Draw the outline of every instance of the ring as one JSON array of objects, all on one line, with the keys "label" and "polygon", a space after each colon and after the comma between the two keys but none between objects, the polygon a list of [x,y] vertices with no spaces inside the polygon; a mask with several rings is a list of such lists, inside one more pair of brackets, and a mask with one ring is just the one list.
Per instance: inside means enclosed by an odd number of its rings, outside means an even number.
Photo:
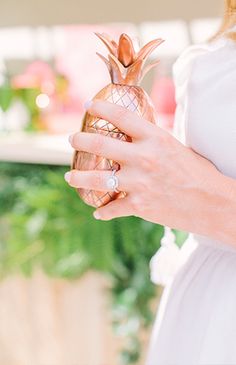
[{"label": "ring", "polygon": [[117,176],[114,174],[118,171],[115,169],[113,169],[112,172],[111,176],[107,179],[107,187],[118,193],[121,192],[116,188],[118,188],[119,182]]}]

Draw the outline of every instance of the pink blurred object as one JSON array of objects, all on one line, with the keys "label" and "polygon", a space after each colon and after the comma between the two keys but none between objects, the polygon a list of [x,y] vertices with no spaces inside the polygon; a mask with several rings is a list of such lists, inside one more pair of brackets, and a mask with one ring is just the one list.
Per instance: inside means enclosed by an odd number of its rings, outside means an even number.
[{"label": "pink blurred object", "polygon": [[44,93],[48,95],[53,95],[55,88],[55,78],[54,73],[50,66],[46,63],[42,61],[35,61],[28,65],[24,73],[16,76],[12,78],[12,86],[15,88],[38,88]]},{"label": "pink blurred object", "polygon": [[[12,85],[15,89],[21,89],[34,88],[39,89],[39,94],[35,101],[35,102],[40,110],[40,116],[38,122],[38,128],[46,130],[48,133],[53,134],[72,133],[78,130],[78,126],[82,115],[83,109],[81,101],[69,95],[68,90],[70,86],[67,79],[62,76],[57,74],[48,64],[42,61],[35,61],[29,64],[24,73],[16,76],[11,79]],[[37,100],[40,96],[42,98],[48,97],[48,105]]]},{"label": "pink blurred object", "polygon": [[41,121],[41,124],[44,130],[45,128],[49,134],[61,134],[74,133],[81,129],[81,125],[82,117],[82,113],[74,112],[73,111],[64,113],[58,112],[52,112],[44,115]]},{"label": "pink blurred object", "polygon": [[158,118],[158,124],[165,129],[170,130],[173,128],[174,120],[174,116],[176,107],[175,94],[175,89],[173,81],[171,77],[160,77],[156,76],[152,89],[150,94],[157,112]]}]

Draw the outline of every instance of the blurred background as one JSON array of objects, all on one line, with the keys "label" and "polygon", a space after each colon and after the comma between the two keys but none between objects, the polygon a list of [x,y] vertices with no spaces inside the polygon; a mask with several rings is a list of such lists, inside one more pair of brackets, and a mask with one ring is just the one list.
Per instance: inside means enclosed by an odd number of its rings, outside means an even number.
[{"label": "blurred background", "polygon": [[150,279],[150,259],[164,242],[173,246],[173,266],[175,266],[180,248],[188,235],[184,232],[172,231],[134,217],[115,219],[109,222],[97,222],[92,217],[93,210],[81,201],[74,190],[68,187],[63,177],[71,163],[72,151],[68,142],[68,135],[80,129],[84,103],[110,82],[106,67],[97,56],[96,51],[107,57],[107,50],[93,32],[107,32],[117,41],[121,33],[128,33],[138,48],[154,38],[164,38],[165,42],[150,56],[150,61],[158,57],[161,63],[147,75],[141,85],[150,95],[157,111],[159,125],[171,132],[173,127],[175,108],[175,92],[172,77],[172,65],[183,50],[192,44],[206,41],[218,30],[223,12],[223,0],[175,1],[168,2],[159,0],[110,2],[106,0],[81,2],[73,0],[61,1],[1,0],[0,34],[0,283],[0,363],[6,365],[78,365],[143,364],[154,318],[165,281],[156,267],[155,283]]}]

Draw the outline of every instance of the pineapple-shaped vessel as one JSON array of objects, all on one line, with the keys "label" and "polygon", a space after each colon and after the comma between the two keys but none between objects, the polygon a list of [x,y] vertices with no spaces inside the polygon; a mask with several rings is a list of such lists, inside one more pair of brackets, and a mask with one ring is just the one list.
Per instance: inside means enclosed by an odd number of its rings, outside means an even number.
[{"label": "pineapple-shaped vessel", "polygon": [[[132,41],[126,33],[121,35],[118,44],[105,33],[94,33],[99,37],[109,50],[108,61],[102,54],[97,53],[100,58],[105,62],[109,71],[111,79],[111,83],[103,88],[93,99],[105,100],[112,103],[119,105],[143,117],[151,122],[156,123],[156,118],[155,111],[151,100],[147,93],[139,85],[142,79],[149,70],[158,64],[158,60],[148,65],[144,68],[144,64],[147,58],[163,41],[162,39],[156,39],[149,42],[136,53]],[[72,164],[72,169],[83,170],[119,170],[120,166],[116,161],[82,151],[75,151]],[[93,116],[86,112],[82,121],[82,132],[98,133],[132,143],[132,139],[108,121]],[[105,205],[111,201],[126,196],[125,192],[104,192],[78,188],[78,193],[84,202],[93,207],[99,207]]]}]

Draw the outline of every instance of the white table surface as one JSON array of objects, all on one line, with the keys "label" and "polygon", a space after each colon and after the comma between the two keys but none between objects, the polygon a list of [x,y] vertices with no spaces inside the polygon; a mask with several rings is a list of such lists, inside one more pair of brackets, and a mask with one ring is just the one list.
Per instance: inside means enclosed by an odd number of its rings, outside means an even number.
[{"label": "white table surface", "polygon": [[68,135],[51,135],[44,133],[8,132],[10,133],[0,133],[0,161],[38,164],[65,165],[70,165],[72,160],[73,150],[68,141]]}]

